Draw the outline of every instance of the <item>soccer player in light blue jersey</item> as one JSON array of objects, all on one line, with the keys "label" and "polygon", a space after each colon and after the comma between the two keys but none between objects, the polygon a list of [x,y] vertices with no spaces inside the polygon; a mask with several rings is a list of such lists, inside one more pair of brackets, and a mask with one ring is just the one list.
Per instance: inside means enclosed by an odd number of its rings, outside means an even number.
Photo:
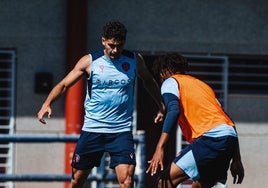
[{"label": "soccer player in light blue jersey", "polygon": [[134,87],[137,74],[143,81],[144,86],[155,101],[159,108],[156,118],[154,119],[155,123],[162,121],[165,108],[159,89],[156,82],[146,67],[143,59],[141,55],[124,49],[127,30],[123,24],[117,21],[106,23],[103,29],[103,35],[101,39],[104,49],[100,51],[83,56],[77,63],[67,76],[54,87],[43,104],[37,116],[41,123],[46,123],[43,117],[47,114],[51,117],[51,103],[62,94],[71,86],[83,77],[87,76],[87,90],[84,104],[85,110],[84,123],[82,129],[81,135],[77,143],[74,153],[72,163],[73,172],[71,184],[73,188],[82,187],[93,167],[99,166],[102,157],[104,152],[109,152],[111,159],[110,167],[115,169],[120,188],[129,188],[133,186],[133,179],[136,162],[132,130],[132,120]]}]

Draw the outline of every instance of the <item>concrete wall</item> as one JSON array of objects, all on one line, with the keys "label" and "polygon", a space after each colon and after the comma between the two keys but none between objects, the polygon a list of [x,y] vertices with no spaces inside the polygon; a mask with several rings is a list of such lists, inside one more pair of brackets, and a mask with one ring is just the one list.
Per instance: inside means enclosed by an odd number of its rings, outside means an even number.
[{"label": "concrete wall", "polygon": [[227,54],[231,53],[248,54],[267,54],[268,48],[267,38],[268,30],[268,26],[266,23],[268,16],[266,12],[268,11],[267,1],[263,0],[253,1],[248,0],[220,1],[200,1],[190,0],[186,1],[170,0],[163,1],[159,0],[149,1],[143,0],[128,1],[90,0],[89,5],[89,48],[93,49],[99,46],[99,39],[95,36],[100,36],[103,23],[111,19],[118,19],[124,22],[127,26],[129,31],[128,36],[127,45],[130,49],[144,51],[173,51],[197,53],[223,53]]},{"label": "concrete wall", "polygon": [[232,178],[230,174],[228,182],[230,188],[241,187],[245,188],[258,187],[263,187],[268,181],[268,180],[262,177],[266,172],[268,165],[267,160],[268,128],[268,107],[267,109],[268,101],[268,95],[257,95],[253,96],[241,95],[230,95],[228,99],[229,99],[229,112],[230,116],[234,118],[239,135],[240,143],[240,149],[245,170],[245,177],[243,185],[237,186],[232,185]]},{"label": "concrete wall", "polygon": [[[15,130],[17,134],[35,134],[64,133],[64,122],[63,99],[59,100],[53,107],[53,118],[49,120],[47,125],[42,125],[36,120],[36,115],[46,95],[34,93],[34,79],[35,73],[45,71],[52,72],[54,79],[54,84],[64,76],[65,72],[65,45],[66,41],[65,20],[66,13],[65,0],[52,0],[48,1],[38,0],[24,0],[20,1],[14,0],[0,0],[0,48],[14,48],[17,52],[16,73],[17,77],[16,82],[16,124]],[[15,154],[14,167],[15,173],[22,174],[41,173],[56,173],[60,174],[64,173],[64,144],[17,144],[15,147]],[[59,187],[58,183],[21,183],[16,183],[16,188],[47,187]]]},{"label": "concrete wall", "polygon": [[[175,51],[196,54],[243,54],[268,55],[268,2],[263,0],[253,1],[248,0],[220,1],[192,1],[172,0],[162,1],[158,0],[150,1],[144,1],[140,0],[130,1],[89,0],[88,29],[88,51],[94,51],[101,47],[100,39],[103,24],[112,19],[120,20],[125,23],[129,31],[126,48],[137,51],[149,53],[168,51]],[[53,105],[53,114],[47,125],[40,125],[35,116],[46,96],[34,93],[34,76],[36,72],[47,71],[53,73],[55,85],[65,74],[66,16],[66,0],[19,0],[0,0],[0,48],[13,48],[17,49],[16,110],[16,133],[20,134],[53,133],[64,133],[64,98],[62,98]],[[241,187],[245,188],[260,187],[267,181],[263,177],[267,170],[266,152],[268,126],[267,113],[267,96],[247,96],[229,95],[229,113],[236,122],[240,137],[241,151],[246,171],[245,184],[238,186],[233,186],[229,181],[229,187]],[[64,146],[60,144],[46,145],[27,145],[17,144],[15,154],[15,173],[64,173]],[[57,183],[17,183],[16,188],[43,187],[58,187],[62,185]]]}]

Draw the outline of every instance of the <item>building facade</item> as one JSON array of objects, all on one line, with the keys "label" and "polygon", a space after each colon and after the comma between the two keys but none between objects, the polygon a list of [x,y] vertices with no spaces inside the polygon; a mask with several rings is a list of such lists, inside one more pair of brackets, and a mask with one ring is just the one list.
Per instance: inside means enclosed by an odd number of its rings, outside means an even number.
[{"label": "building facade", "polygon": [[[266,173],[268,165],[267,161],[268,127],[268,27],[268,2],[261,0],[257,2],[248,0],[244,1],[184,1],[178,0],[159,1],[139,0],[129,1],[87,0],[86,5],[86,36],[83,40],[77,35],[81,43],[86,44],[86,54],[101,48],[101,37],[103,24],[111,20],[120,20],[127,26],[128,32],[126,48],[130,50],[137,51],[144,55],[149,66],[156,55],[167,52],[179,52],[191,58],[199,56],[198,63],[203,59],[210,59],[204,63],[213,63],[219,58],[226,60],[228,64],[226,85],[227,92],[222,96],[226,106],[226,110],[236,123],[240,138],[242,160],[245,166],[245,177],[243,185],[232,185],[231,176],[228,181],[228,187],[241,187],[245,188],[260,187],[268,182],[262,175]],[[1,74],[1,83],[12,80],[12,84],[1,84],[1,119],[5,115],[10,118],[8,128],[4,127],[8,122],[2,121],[2,132],[16,134],[65,134],[65,98],[63,97],[53,104],[53,111],[52,118],[47,121],[47,125],[41,125],[37,120],[36,115],[50,88],[66,75],[68,58],[67,47],[70,37],[68,27],[70,20],[68,9],[68,4],[72,1],[58,0],[34,0],[0,0],[0,49],[1,71],[11,70],[13,74]],[[8,170],[2,167],[1,172],[10,170],[17,174],[30,173],[43,174],[41,173],[61,174],[65,172],[65,144],[12,144],[12,165]],[[149,110],[141,104],[138,108],[138,129],[150,130],[148,126],[153,127]],[[62,182],[42,183],[17,182],[13,185],[17,188],[46,187],[56,187],[63,186]],[[218,68],[207,67],[201,69],[206,73],[217,72]],[[147,135],[147,139],[155,140],[161,129],[156,127],[155,136]],[[41,79],[45,77],[48,85],[39,86]],[[12,95],[11,102],[5,102],[6,97]],[[12,111],[5,113],[5,106],[9,106]],[[148,150],[147,155],[150,159],[152,151]],[[149,142],[150,148],[154,148],[153,143]],[[214,79],[213,74],[208,79]],[[151,180],[146,180],[148,186]],[[9,62],[12,66],[6,67]]]}]

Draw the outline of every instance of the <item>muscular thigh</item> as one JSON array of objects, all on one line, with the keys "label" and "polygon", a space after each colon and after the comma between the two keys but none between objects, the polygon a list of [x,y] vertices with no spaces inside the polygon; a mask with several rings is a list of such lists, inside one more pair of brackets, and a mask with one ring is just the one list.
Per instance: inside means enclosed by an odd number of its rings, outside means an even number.
[{"label": "muscular thigh", "polygon": [[118,164],[115,168],[116,173],[118,177],[118,179],[125,178],[127,176],[133,177],[135,169],[135,165],[121,164],[119,166]]},{"label": "muscular thigh", "polygon": [[92,133],[83,131],[82,132],[76,146],[73,156],[72,163],[72,167],[78,170],[84,170],[91,169],[96,166],[99,166],[100,164],[101,159],[104,152],[104,147],[105,143],[103,143],[103,134],[96,133]]},{"label": "muscular thigh", "polygon": [[106,151],[110,154],[111,160],[110,167],[113,168],[117,167],[119,165],[123,164],[127,165],[131,165],[135,166],[136,164],[136,160],[134,146],[133,136],[131,132],[121,132],[123,133],[112,134],[108,135],[107,138],[109,141],[107,141],[107,143],[105,147],[105,151]]}]

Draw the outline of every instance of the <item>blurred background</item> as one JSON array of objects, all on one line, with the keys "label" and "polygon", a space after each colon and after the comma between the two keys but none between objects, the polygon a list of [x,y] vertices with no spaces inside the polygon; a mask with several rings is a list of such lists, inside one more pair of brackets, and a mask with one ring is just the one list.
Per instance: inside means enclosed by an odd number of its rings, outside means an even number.
[{"label": "blurred background", "polygon": [[[82,55],[102,49],[101,40],[103,24],[111,20],[118,20],[124,23],[129,31],[125,48],[142,54],[149,69],[158,55],[168,52],[178,52],[186,56],[190,63],[191,73],[210,84],[215,90],[225,110],[232,118],[236,124],[240,140],[240,148],[245,170],[245,178],[242,185],[233,185],[230,175],[227,183],[229,188],[241,187],[245,188],[260,187],[268,183],[268,179],[263,178],[268,166],[267,156],[268,130],[268,1],[262,0],[252,1],[248,0],[216,1],[206,0],[202,1],[190,0],[134,0],[130,1],[120,0],[115,1],[105,0],[0,0],[0,136],[17,134],[30,135],[47,135],[78,134],[82,125],[83,112],[82,103],[84,95],[83,90],[83,82],[72,88],[69,93],[53,104],[53,111],[52,118],[48,120],[46,125],[41,125],[37,120],[36,115],[51,88],[64,77]],[[49,143],[45,144],[0,142],[0,174],[64,174],[69,172],[69,165],[73,144],[55,143]],[[134,121],[135,129],[145,131],[146,161],[151,158],[161,131],[161,125],[153,124],[153,117],[157,111],[157,107],[138,81]],[[62,187],[67,186],[62,182],[24,182],[0,182],[0,187],[30,188],[35,187]],[[185,144],[178,131],[173,137],[167,150],[166,163],[170,161]],[[145,182],[144,187],[155,187],[155,179],[145,175]],[[106,187],[117,187],[112,184]]]}]

